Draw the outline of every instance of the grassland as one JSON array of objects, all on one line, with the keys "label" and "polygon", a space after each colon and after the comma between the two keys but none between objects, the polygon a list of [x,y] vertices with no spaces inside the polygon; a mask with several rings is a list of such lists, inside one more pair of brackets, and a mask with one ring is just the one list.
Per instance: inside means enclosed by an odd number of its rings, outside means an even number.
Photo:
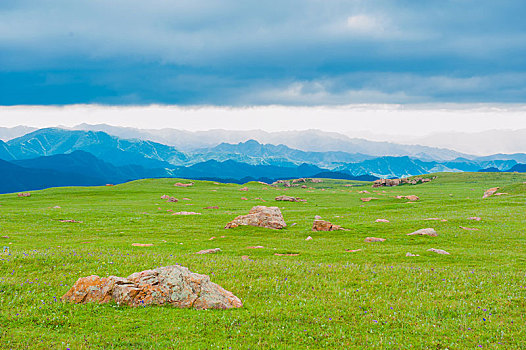
[{"label": "grassland", "polygon": [[[430,183],[379,189],[370,195],[357,193],[363,190],[373,191],[369,183],[354,183],[356,187],[343,187],[351,182],[326,180],[313,190],[273,188],[257,183],[248,183],[249,192],[238,191],[242,186],[199,181],[189,188],[174,187],[175,179],[143,180],[111,187],[61,188],[33,192],[31,197],[19,198],[12,194],[0,196],[0,237],[0,246],[10,247],[10,255],[0,255],[0,349],[248,349],[265,348],[288,349],[343,348],[518,349],[526,347],[526,176],[518,174],[464,174],[437,174],[438,178]],[[62,303],[59,298],[81,277],[93,274],[127,276],[133,272],[180,263],[195,272],[211,275],[212,280],[240,297],[245,305],[242,309],[203,311],[158,307],[132,308],[110,304],[75,305]],[[254,205],[280,206],[289,227],[280,231],[250,227],[225,230],[224,225],[236,216],[245,213]],[[312,232],[311,227],[315,214],[344,227],[349,231]],[[439,237],[405,236],[408,232],[432,226],[439,232]],[[276,202],[272,199],[281,193],[308,199],[305,203]],[[508,195],[482,199],[483,190],[499,185]],[[213,255],[194,255],[197,250],[218,247],[223,251]],[[166,210],[201,212],[200,216],[177,216]],[[413,204],[393,196],[412,194],[421,199]],[[180,199],[179,203],[167,203],[159,198],[163,193]],[[363,243],[367,236],[387,238],[384,243]],[[429,247],[443,249],[452,255],[439,255],[428,251]],[[380,198],[363,204],[359,198],[366,196]],[[134,247],[131,243],[153,243],[152,247]],[[274,253],[300,253],[296,256],[275,256]],[[377,218],[389,219],[391,223],[374,223]],[[449,221],[423,221],[427,218],[443,218]],[[64,223],[62,219],[73,219],[83,223]],[[476,231],[464,231],[460,226],[480,229]],[[482,221],[466,220],[472,216],[480,216]],[[406,252],[421,255],[416,257],[405,257]],[[216,211],[202,208],[218,205]],[[350,254],[344,249],[362,249]],[[242,255],[249,255],[250,261],[241,260]],[[261,244],[263,249],[246,249]]]}]

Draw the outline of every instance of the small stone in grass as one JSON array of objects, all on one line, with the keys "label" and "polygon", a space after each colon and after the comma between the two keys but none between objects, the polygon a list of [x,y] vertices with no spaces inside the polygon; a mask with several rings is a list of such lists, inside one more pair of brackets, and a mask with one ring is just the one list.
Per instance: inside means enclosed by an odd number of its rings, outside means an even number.
[{"label": "small stone in grass", "polygon": [[219,248],[214,248],[212,249],[208,249],[199,251],[194,254],[208,254],[220,252],[222,250]]},{"label": "small stone in grass", "polygon": [[142,247],[146,247],[153,246],[153,244],[147,244],[137,243],[133,243],[132,246]]},{"label": "small stone in grass", "polygon": [[409,252],[407,252],[405,256],[408,257],[415,257],[420,255],[417,254],[413,254]]},{"label": "small stone in grass", "polygon": [[383,242],[387,239],[382,238],[372,237],[367,237],[366,239],[365,237],[365,242]]},{"label": "small stone in grass", "polygon": [[389,223],[390,221],[386,219],[376,219],[375,222],[380,223],[378,222],[385,223]]},{"label": "small stone in grass", "polygon": [[449,255],[451,254],[447,252],[447,251],[439,249],[432,248],[427,250],[427,251],[433,252],[439,254]]},{"label": "small stone in grass", "polygon": [[346,252],[358,252],[362,250],[363,249],[353,249],[355,250],[349,249],[345,249]]},{"label": "small stone in grass", "polygon": [[309,236],[304,240],[308,241],[314,239],[310,236]]}]

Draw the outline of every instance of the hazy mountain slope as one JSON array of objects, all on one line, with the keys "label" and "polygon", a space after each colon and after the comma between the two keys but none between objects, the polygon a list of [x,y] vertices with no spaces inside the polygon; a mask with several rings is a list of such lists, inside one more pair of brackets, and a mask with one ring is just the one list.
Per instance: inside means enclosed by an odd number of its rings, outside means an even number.
[{"label": "hazy mountain slope", "polygon": [[34,131],[38,129],[37,128],[24,126],[15,126],[17,127],[8,128],[4,127],[0,127],[0,140],[5,141],[6,141],[22,136],[26,134]]},{"label": "hazy mountain slope", "polygon": [[105,183],[103,179],[81,174],[56,171],[57,170],[25,168],[0,159],[0,193],[9,193],[13,192],[37,190],[51,187],[70,186],[84,186],[101,185]]},{"label": "hazy mountain slope", "polygon": [[9,160],[15,159],[14,158],[9,149],[9,147],[5,142],[0,140],[0,159],[6,160],[10,161]]},{"label": "hazy mountain slope", "polygon": [[526,172],[526,164],[516,164],[511,168],[506,171],[511,172],[519,172],[523,173]]},{"label": "hazy mountain slope", "polygon": [[410,140],[409,144],[416,144],[426,146],[430,146],[447,148],[466,153],[479,155],[482,154],[507,153],[516,153],[518,149],[526,153],[526,129],[521,129],[517,130],[491,130],[482,132],[470,133],[450,132],[434,133],[421,138],[414,138]]},{"label": "hazy mountain slope", "polygon": [[56,171],[88,175],[88,176],[100,179],[107,183],[119,183],[142,178],[169,176],[169,173],[164,169],[149,169],[136,165],[130,165],[118,167],[97,158],[88,152],[82,151],[74,151],[73,153],[40,157],[31,159],[15,160],[11,163],[27,168],[54,170]]},{"label": "hazy mountain slope", "polygon": [[41,129],[8,142],[10,153],[17,159],[25,159],[58,154],[70,153],[76,150],[81,150],[91,153],[97,157],[115,165],[127,165],[132,164],[155,168],[170,167],[170,163],[177,164],[186,162],[188,158],[185,154],[172,147],[149,141],[135,140],[125,140],[100,132],[73,131],[53,128]]}]

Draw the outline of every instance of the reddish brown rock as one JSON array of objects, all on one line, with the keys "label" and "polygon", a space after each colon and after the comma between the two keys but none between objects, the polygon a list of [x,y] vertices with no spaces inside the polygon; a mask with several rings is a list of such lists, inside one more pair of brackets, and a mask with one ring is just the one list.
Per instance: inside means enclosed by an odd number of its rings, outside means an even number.
[{"label": "reddish brown rock", "polygon": [[493,195],[498,191],[499,187],[494,187],[496,188],[491,188],[485,191],[482,198],[487,198]]},{"label": "reddish brown rock", "polygon": [[466,219],[470,220],[481,221],[481,218],[479,217],[470,217]]},{"label": "reddish brown rock", "polygon": [[419,197],[415,195],[410,195],[406,196],[397,196],[394,198],[401,199],[406,199],[412,201],[418,201],[419,199]]},{"label": "reddish brown rock", "polygon": [[299,256],[299,254],[295,253],[276,253],[273,255],[278,256]]},{"label": "reddish brown rock", "polygon": [[171,197],[167,195],[162,195],[160,198],[164,200],[164,199],[168,199]]},{"label": "reddish brown rock", "polygon": [[78,221],[71,219],[67,219],[63,220],[60,220],[60,222],[65,223],[83,223],[82,221]]},{"label": "reddish brown rock", "polygon": [[465,230],[476,231],[480,229],[477,228],[471,228],[460,226],[458,227],[461,229]]},{"label": "reddish brown rock", "polygon": [[178,202],[178,199],[174,197],[168,197],[167,200],[167,202],[173,203]]},{"label": "reddish brown rock", "polygon": [[179,183],[175,183],[174,186],[179,187],[190,187],[194,185],[194,183],[181,183],[177,182]]},{"label": "reddish brown rock", "polygon": [[246,247],[246,249],[261,249],[265,247],[262,246],[248,246],[250,247]]},{"label": "reddish brown rock", "polygon": [[207,207],[202,208],[204,209],[219,209],[219,207],[217,206],[209,206]]},{"label": "reddish brown rock", "polygon": [[317,219],[313,221],[312,231],[333,231],[340,230],[343,228],[339,225],[334,225],[328,221],[324,220]]},{"label": "reddish brown rock", "polygon": [[361,249],[345,249],[345,252],[357,252],[361,251]]},{"label": "reddish brown rock", "polygon": [[368,197],[366,198],[361,198],[359,199],[363,202],[369,202],[369,201],[378,199],[379,198],[372,197]]},{"label": "reddish brown rock", "polygon": [[153,246],[153,244],[147,244],[137,243],[133,243],[132,246],[142,247],[146,247]]},{"label": "reddish brown rock", "polygon": [[30,197],[31,195],[32,194],[28,192],[26,193],[18,193],[17,196],[20,197]]},{"label": "reddish brown rock", "polygon": [[133,307],[153,305],[167,305],[179,308],[212,309],[225,309],[242,307],[242,301],[231,293],[220,286],[210,281],[209,276],[193,273],[184,267],[176,265],[134,273],[126,278],[112,276],[103,279],[98,276],[91,276],[80,278],[70,290],[61,299],[73,303],[84,303],[88,302],[107,303],[111,301]]},{"label": "reddish brown rock", "polygon": [[390,221],[386,219],[376,219],[375,222],[380,223],[389,223]]},{"label": "reddish brown rock", "polygon": [[239,190],[241,191],[248,191],[249,190],[248,187],[244,187]]},{"label": "reddish brown rock", "polygon": [[383,242],[387,239],[382,238],[372,237],[366,237],[365,240],[365,242]]},{"label": "reddish brown rock", "polygon": [[250,210],[248,215],[242,215],[237,217],[226,225],[225,228],[226,229],[234,228],[240,226],[254,226],[266,228],[277,229],[281,229],[287,226],[280,211],[278,207],[255,206]]}]

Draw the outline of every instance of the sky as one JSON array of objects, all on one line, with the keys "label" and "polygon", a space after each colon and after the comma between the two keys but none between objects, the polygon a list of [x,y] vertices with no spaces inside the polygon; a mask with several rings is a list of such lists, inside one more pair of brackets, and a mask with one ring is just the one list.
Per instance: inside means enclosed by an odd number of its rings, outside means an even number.
[{"label": "sky", "polygon": [[262,106],[333,106],[368,105],[517,104],[526,104],[526,2],[522,0],[421,0],[282,0],[278,1],[200,0],[75,0],[1,0],[0,5],[0,105],[68,105],[72,104],[209,106],[241,107]]}]

